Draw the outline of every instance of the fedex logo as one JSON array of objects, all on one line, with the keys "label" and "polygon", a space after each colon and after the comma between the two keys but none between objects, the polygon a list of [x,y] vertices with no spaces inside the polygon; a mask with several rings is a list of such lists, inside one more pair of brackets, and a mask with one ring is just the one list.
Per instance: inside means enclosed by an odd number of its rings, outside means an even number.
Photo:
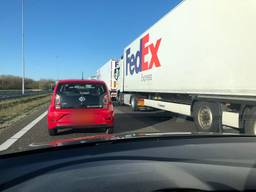
[{"label": "fedex logo", "polygon": [[[149,70],[153,68],[153,66],[156,67],[160,67],[160,64],[157,53],[161,42],[161,38],[159,39],[154,43],[148,44],[150,38],[149,34],[146,34],[145,36],[141,38],[140,43],[140,50],[137,51],[136,54],[131,54],[130,48],[127,49],[125,55],[126,53],[126,77],[128,74],[133,75],[135,71],[136,75],[137,74],[143,71]],[[151,57],[150,61],[146,61],[145,58],[145,56],[149,55],[150,53]]]}]

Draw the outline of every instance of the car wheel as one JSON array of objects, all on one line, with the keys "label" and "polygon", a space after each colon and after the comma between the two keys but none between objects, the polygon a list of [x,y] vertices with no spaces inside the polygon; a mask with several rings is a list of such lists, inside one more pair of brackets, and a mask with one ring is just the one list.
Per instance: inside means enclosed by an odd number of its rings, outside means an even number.
[{"label": "car wheel", "polygon": [[106,134],[113,134],[114,132],[114,128],[112,127],[110,127],[106,129]]},{"label": "car wheel", "polygon": [[57,134],[57,129],[48,129],[49,135],[52,136],[58,135]]}]

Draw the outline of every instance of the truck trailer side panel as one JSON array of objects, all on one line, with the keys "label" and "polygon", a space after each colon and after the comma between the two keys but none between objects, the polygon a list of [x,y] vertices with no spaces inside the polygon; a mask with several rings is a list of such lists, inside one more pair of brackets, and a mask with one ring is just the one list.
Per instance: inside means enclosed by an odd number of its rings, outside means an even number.
[{"label": "truck trailer side panel", "polygon": [[200,94],[256,96],[256,77],[255,73],[256,69],[256,27],[254,27],[256,16],[256,0],[185,0],[161,19],[149,29],[128,46],[124,50],[123,74],[124,88],[123,92],[174,93]]},{"label": "truck trailer side panel", "polygon": [[97,71],[97,75],[96,75],[98,80],[101,80],[105,82],[107,86],[111,93],[111,97],[113,95],[116,90],[117,86],[117,82],[114,75],[114,71],[116,67],[117,62],[114,60],[112,59],[110,60],[100,68]]}]

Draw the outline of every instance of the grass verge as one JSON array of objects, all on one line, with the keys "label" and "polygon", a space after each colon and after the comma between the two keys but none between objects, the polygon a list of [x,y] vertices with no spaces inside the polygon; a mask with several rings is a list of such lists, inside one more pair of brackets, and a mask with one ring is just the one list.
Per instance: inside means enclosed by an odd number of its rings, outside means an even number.
[{"label": "grass verge", "polygon": [[49,104],[50,100],[50,95],[46,94],[48,95],[42,95],[34,96],[23,98],[11,100],[0,102],[0,129],[5,128],[11,125],[17,121],[23,118],[29,114],[30,114],[36,110],[40,107],[45,105],[46,106]]}]

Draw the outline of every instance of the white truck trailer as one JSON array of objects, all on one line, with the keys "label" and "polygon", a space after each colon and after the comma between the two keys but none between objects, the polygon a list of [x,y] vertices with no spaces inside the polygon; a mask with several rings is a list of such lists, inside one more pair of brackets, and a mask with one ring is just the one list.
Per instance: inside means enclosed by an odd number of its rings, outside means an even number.
[{"label": "white truck trailer", "polygon": [[117,82],[114,76],[114,70],[118,64],[116,60],[112,59],[111,59],[106,63],[103,66],[97,70],[96,74],[96,78],[97,80],[101,80],[105,82],[110,92],[111,97],[114,101],[117,95],[116,89],[117,85]]},{"label": "white truck trailer", "polygon": [[125,48],[122,56],[115,71],[118,77],[118,86],[117,93],[119,102],[129,105],[135,111],[141,108],[149,107],[169,111],[188,116],[192,116],[199,131],[210,132],[221,132],[224,125],[237,128],[242,132],[256,134],[256,24],[256,0],[184,0],[161,19]]}]

